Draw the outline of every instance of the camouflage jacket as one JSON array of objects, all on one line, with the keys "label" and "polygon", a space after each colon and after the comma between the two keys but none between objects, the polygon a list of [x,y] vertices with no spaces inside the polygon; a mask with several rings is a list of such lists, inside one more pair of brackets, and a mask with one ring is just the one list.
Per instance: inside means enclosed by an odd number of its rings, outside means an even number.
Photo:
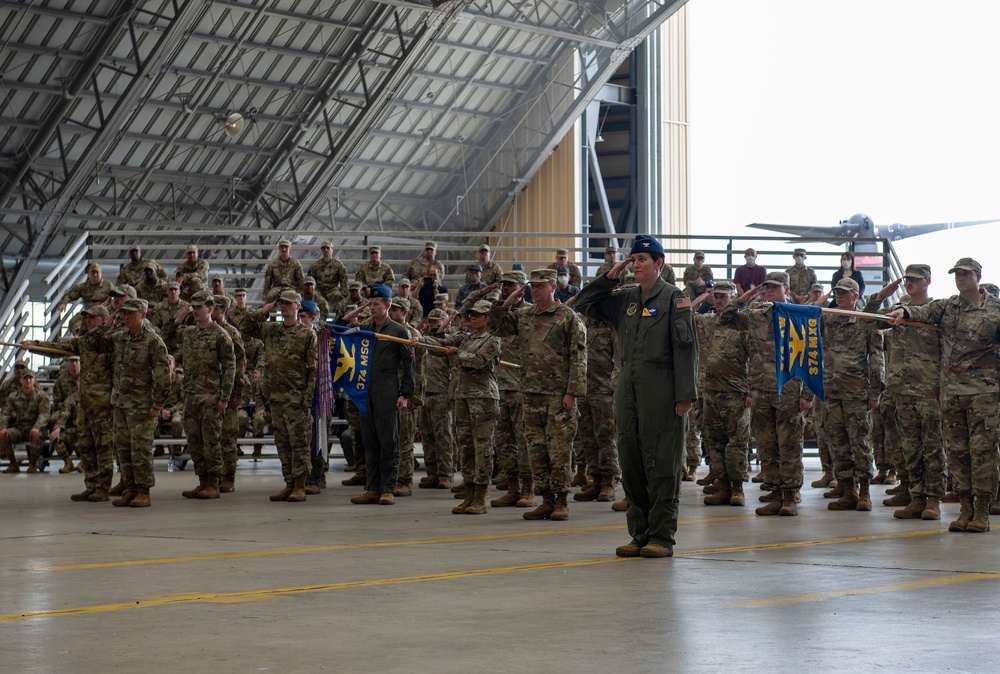
[{"label": "camouflage jacket", "polygon": [[184,375],[180,372],[174,371],[170,376],[169,389],[165,403],[163,408],[172,411],[183,409],[184,403]]},{"label": "camouflage jacket", "polygon": [[163,408],[169,386],[169,370],[166,345],[146,322],[134,336],[129,330],[110,331],[103,336],[103,348],[112,350],[113,374],[112,403],[116,408],[136,411]]},{"label": "camouflage jacket", "polygon": [[502,280],[503,271],[502,267],[492,260],[490,262],[483,266],[483,271],[481,279],[484,284],[489,285],[496,283],[500,283]]},{"label": "camouflage jacket", "polygon": [[58,409],[69,396],[75,394],[77,390],[77,382],[80,378],[79,376],[75,378],[70,375],[68,371],[63,371],[58,376],[53,386],[52,393],[52,401],[54,408]]},{"label": "camouflage jacket", "polygon": [[[902,326],[889,330],[885,337],[885,389],[893,394],[926,398],[937,398],[940,390],[941,372],[941,332],[925,328]],[[884,314],[899,308],[907,308],[911,306],[908,302],[895,305],[888,309],[879,310],[879,302],[874,294],[868,297],[864,312]]]},{"label": "camouflage jacket", "polygon": [[907,319],[937,325],[941,328],[941,392],[948,395],[969,395],[998,392],[998,349],[1000,338],[1000,301],[981,289],[980,301],[972,304],[965,303],[958,295],[945,299],[937,299],[920,306],[905,306]]},{"label": "camouflage jacket", "polygon": [[137,285],[133,286],[136,290],[138,298],[146,300],[151,307],[164,300],[166,295],[167,285],[162,279],[157,279],[156,283],[150,285],[143,279]]},{"label": "camouflage jacket", "polygon": [[[127,284],[132,286],[138,290],[140,284],[143,284],[145,277],[144,269],[149,260],[142,259],[137,263],[130,262],[122,266],[116,282],[117,285]],[[152,261],[156,269],[157,278],[165,281],[167,277],[166,271],[158,262]]]},{"label": "camouflage jacket", "polygon": [[308,271],[308,275],[314,278],[316,282],[316,289],[333,303],[339,297],[346,297],[348,293],[348,277],[346,267],[336,257],[328,261],[323,259],[313,262]]},{"label": "camouflage jacket", "polygon": [[613,395],[616,387],[619,373],[619,366],[616,359],[617,337],[612,325],[607,321],[600,321],[578,313],[586,328],[587,342],[587,396],[608,395]]},{"label": "camouflage jacket", "polygon": [[236,368],[233,342],[226,330],[218,324],[213,322],[206,329],[195,326],[180,326],[178,330],[184,362],[184,392],[186,401],[200,404],[203,399],[228,401],[232,396]]},{"label": "camouflage jacket", "polygon": [[23,430],[32,428],[42,430],[47,427],[50,416],[50,398],[36,385],[31,394],[27,394],[20,386],[10,394],[3,409],[0,413],[0,428],[17,428]]},{"label": "camouflage jacket", "polygon": [[701,370],[703,377],[702,386],[707,390],[748,394],[749,357],[749,341],[747,332],[741,329],[731,314],[724,318],[719,314],[696,314],[695,322],[699,332],[699,342],[702,346]]},{"label": "camouflage jacket", "polygon": [[[414,349],[414,391],[409,400],[414,406],[422,406],[425,402],[427,378],[427,351],[424,349]],[[408,330],[411,338],[420,340],[421,334],[414,326],[407,324],[403,326]],[[405,375],[405,364],[401,364],[399,368],[399,376],[401,384]]]},{"label": "camouflage jacket", "polygon": [[355,275],[355,279],[366,287],[369,287],[374,284],[381,283],[392,286],[394,282],[394,275],[392,270],[387,263],[381,262],[374,267],[370,262],[365,262],[358,266]]},{"label": "camouflage jacket", "polygon": [[[499,400],[499,391],[496,377],[494,373],[500,359],[501,346],[499,338],[485,332],[479,336],[464,332],[441,339],[425,338],[427,342],[442,346],[453,346],[457,348],[458,379],[454,393],[455,399],[490,399]],[[432,351],[433,356],[446,357],[442,352]]]},{"label": "camouflage jacket", "polygon": [[147,319],[154,325],[171,353],[177,353],[180,347],[177,335],[177,326],[174,320],[180,312],[188,307],[188,302],[181,300],[172,305],[165,299],[154,306]]},{"label": "camouflage jacket", "polygon": [[852,400],[877,400],[884,387],[884,366],[881,336],[878,332],[866,329],[859,318],[824,314],[821,318],[821,330],[823,351],[824,391],[827,399]]},{"label": "camouflage jacket", "polygon": [[232,340],[234,349],[235,362],[234,385],[231,397],[243,400],[249,393],[248,389],[249,383],[247,376],[247,359],[245,345],[240,332],[236,327],[226,320],[218,324],[224,328]]},{"label": "camouflage jacket", "polygon": [[[512,367],[505,365],[501,365],[495,370],[499,389],[505,392],[519,392],[521,385],[521,376],[519,367]],[[500,336],[501,344],[501,360],[518,366],[521,362],[520,347],[520,338],[518,334]],[[465,303],[470,306],[480,299],[488,298],[489,293],[486,288],[471,292]],[[512,313],[529,305],[523,300],[511,308]],[[493,302],[497,307],[503,303],[499,299]]]},{"label": "camouflage jacket", "polygon": [[[714,280],[713,271],[708,265],[703,265],[700,271],[692,265],[685,268],[683,275],[683,281],[686,293],[691,297],[695,298],[707,290],[707,283]],[[696,284],[700,278],[704,282],[701,286]]]},{"label": "camouflage jacket", "polygon": [[210,268],[207,261],[199,258],[193,262],[186,260],[176,268],[176,279],[181,285],[181,292],[183,297],[189,298],[191,294],[203,290],[210,289],[209,278]]},{"label": "camouflage jacket", "polygon": [[110,351],[105,346],[105,338],[109,329],[104,326],[99,326],[65,342],[34,341],[39,346],[70,351],[80,356],[81,362],[80,387],[80,405],[83,413],[89,417],[93,413],[102,414],[111,407],[111,397],[113,385],[113,369]]},{"label": "camouflage jacket", "polygon": [[74,391],[64,399],[61,405],[55,408],[51,416],[52,428],[76,428],[79,409],[80,396],[78,392]]},{"label": "camouflage jacket", "polygon": [[269,263],[265,273],[263,291],[265,297],[272,288],[285,289],[292,289],[298,292],[304,281],[305,275],[298,260],[290,256],[286,261],[279,258],[272,259]]},{"label": "camouflage jacket", "polygon": [[103,279],[97,284],[91,284],[88,279],[71,288],[61,301],[62,304],[68,304],[78,299],[82,300],[84,308],[88,308],[95,305],[100,304],[108,298],[113,287],[109,280]]},{"label": "camouflage jacket", "polygon": [[[772,304],[764,302],[741,303],[738,298],[730,302],[719,314],[720,319],[746,333],[749,352],[754,355],[749,362],[747,383],[750,391],[777,392],[776,357],[772,312]],[[786,383],[782,391],[800,395],[802,391],[802,384],[800,380],[794,379]]]},{"label": "camouflage jacket", "polygon": [[299,323],[287,327],[284,321],[266,323],[266,316],[259,311],[251,312],[247,325],[247,335],[263,341],[267,367],[266,379],[269,403],[279,402],[307,407],[311,406],[316,383],[317,363],[317,337],[313,330]]},{"label": "camouflage jacket", "polygon": [[[794,265],[786,269],[789,279],[790,290],[793,295],[801,295],[808,296],[812,285],[818,282],[817,275],[813,269],[804,265],[802,266]],[[794,297],[789,299],[794,302]]]},{"label": "camouflage jacket", "polygon": [[[454,357],[436,357],[444,354],[430,353],[431,357],[425,358],[425,373],[426,377],[425,394],[450,395],[451,391],[451,377]],[[429,344],[433,339],[436,343],[447,336],[435,333],[427,336],[426,340]]]},{"label": "camouflage jacket", "polygon": [[439,278],[443,284],[445,273],[445,265],[439,260],[428,261],[422,254],[412,260],[403,272],[403,277],[408,279],[414,282],[427,276],[431,267],[437,268],[439,273]]},{"label": "camouflage jacket", "polygon": [[488,317],[488,330],[498,337],[519,336],[521,349],[520,359],[521,391],[528,393],[585,396],[587,389],[587,340],[586,329],[570,308],[557,302],[543,312],[534,304],[512,311],[502,305],[493,307]]}]

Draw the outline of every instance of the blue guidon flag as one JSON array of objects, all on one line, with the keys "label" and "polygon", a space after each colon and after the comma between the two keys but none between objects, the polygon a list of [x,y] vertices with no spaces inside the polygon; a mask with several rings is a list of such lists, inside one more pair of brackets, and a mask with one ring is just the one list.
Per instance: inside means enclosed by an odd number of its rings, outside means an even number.
[{"label": "blue guidon flag", "polygon": [[814,393],[820,400],[824,400],[823,367],[821,332],[820,328],[822,308],[814,305],[799,305],[775,302],[772,308],[773,326],[776,351],[776,363],[777,383],[779,399],[782,387],[790,379],[798,377],[808,389]]},{"label": "blue guidon flag", "polygon": [[328,326],[330,337],[328,351],[333,390],[341,389],[346,392],[363,417],[366,413],[367,400],[370,383],[370,369],[374,343],[376,338],[375,333],[336,325]]}]

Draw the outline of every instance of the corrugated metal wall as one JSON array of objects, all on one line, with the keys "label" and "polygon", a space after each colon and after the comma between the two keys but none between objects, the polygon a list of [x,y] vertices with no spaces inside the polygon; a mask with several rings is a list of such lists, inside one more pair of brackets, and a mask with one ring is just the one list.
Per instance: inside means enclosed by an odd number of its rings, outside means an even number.
[{"label": "corrugated metal wall", "polygon": [[[689,126],[687,16],[686,7],[682,7],[660,28],[662,52],[662,135],[664,164],[662,175],[662,234],[690,234],[689,159]],[[687,262],[687,256],[671,256],[667,258],[675,262]],[[687,246],[679,240],[674,246]]]}]

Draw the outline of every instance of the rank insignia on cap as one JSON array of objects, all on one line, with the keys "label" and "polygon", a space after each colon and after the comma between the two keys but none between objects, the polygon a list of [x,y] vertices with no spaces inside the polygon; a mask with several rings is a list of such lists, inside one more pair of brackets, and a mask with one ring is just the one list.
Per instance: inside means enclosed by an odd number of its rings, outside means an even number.
[{"label": "rank insignia on cap", "polygon": [[686,297],[675,300],[675,308],[680,309],[691,308],[691,300]]},{"label": "rank insignia on cap", "polygon": [[656,317],[658,313],[658,307],[652,307],[650,308],[643,308],[642,317]]}]

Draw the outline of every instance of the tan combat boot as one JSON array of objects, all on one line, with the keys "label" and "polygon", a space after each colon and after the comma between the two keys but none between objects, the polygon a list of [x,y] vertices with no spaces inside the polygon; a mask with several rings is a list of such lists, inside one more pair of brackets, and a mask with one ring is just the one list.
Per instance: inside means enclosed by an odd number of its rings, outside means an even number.
[{"label": "tan combat boot", "polygon": [[464,493],[465,492],[467,483],[463,476],[463,481],[457,485],[453,485],[450,489],[451,492],[457,494],[463,494],[460,498],[464,498]]},{"label": "tan combat boot", "polygon": [[116,507],[125,507],[130,505],[131,501],[135,499],[138,493],[136,489],[131,487],[125,489],[120,497],[112,502],[112,505]]},{"label": "tan combat boot", "polygon": [[[892,496],[894,496],[903,492],[908,492],[908,486],[909,482],[908,481],[902,481],[898,484],[885,490],[885,494]],[[904,483],[907,487],[907,489],[904,489]]]},{"label": "tan combat boot", "polygon": [[711,484],[720,477],[718,473],[716,473],[714,469],[710,467],[710,469],[707,475],[703,477],[696,480],[696,484],[700,486],[705,486]]},{"label": "tan combat boot", "polygon": [[831,489],[823,493],[823,498],[831,498],[836,499],[841,498],[844,494],[844,486],[840,480],[838,480],[835,486],[832,486]]},{"label": "tan combat boot", "polygon": [[[891,497],[883,500],[882,502],[884,506],[906,506],[910,504],[912,498],[909,492],[909,480],[902,480],[900,483],[900,487],[904,487],[906,488],[899,491],[895,491]],[[889,494],[891,490],[886,490],[886,494]]]},{"label": "tan combat boot", "polygon": [[838,499],[828,504],[828,509],[836,511],[857,510],[859,497],[854,478],[846,478],[839,481],[843,488],[843,495]]},{"label": "tan combat boot", "polygon": [[10,462],[7,468],[0,472],[4,474],[14,474],[20,472],[19,464],[16,458],[12,458],[14,459],[10,459]]},{"label": "tan combat boot", "polygon": [[972,496],[970,492],[957,492],[958,501],[960,504],[960,513],[958,518],[949,524],[949,531],[954,532],[965,532],[969,523],[972,519],[974,515]]},{"label": "tan combat boot", "polygon": [[80,493],[70,494],[71,501],[78,502],[83,502],[88,501],[90,496],[95,492],[89,488]]},{"label": "tan combat boot", "polygon": [[781,490],[774,490],[770,501],[765,505],[755,509],[755,514],[759,516],[774,516],[778,515],[782,506]]},{"label": "tan combat boot", "polygon": [[781,499],[780,508],[778,512],[778,516],[797,516],[798,514],[796,502],[796,490],[788,489],[784,489],[780,491]]},{"label": "tan combat boot", "polygon": [[561,493],[555,496],[555,505],[553,510],[549,516],[549,519],[553,521],[563,521],[569,518],[567,499],[567,493]]},{"label": "tan combat boot", "polygon": [[926,520],[940,520],[941,516],[940,509],[940,503],[938,499],[934,497],[928,497],[926,506],[924,510],[921,514],[921,519]]},{"label": "tan combat boot", "polygon": [[601,487],[597,499],[598,502],[610,502],[614,501],[616,488],[617,479],[610,476],[604,475],[601,480]]},{"label": "tan combat boot", "polygon": [[508,488],[507,492],[502,496],[491,501],[490,505],[493,507],[512,507],[517,504],[521,497],[521,482],[519,477],[513,476],[507,479]]},{"label": "tan combat boot", "polygon": [[533,484],[533,478],[530,473],[526,475],[521,475],[520,480],[521,484],[520,488],[521,496],[515,505],[518,507],[531,507],[535,506],[536,501]]},{"label": "tan combat boot", "polygon": [[465,514],[467,508],[472,505],[475,494],[475,488],[473,487],[465,491],[463,501],[452,509],[452,514]]},{"label": "tan combat boot", "polygon": [[412,495],[412,485],[408,483],[401,482],[397,482],[394,492],[394,497],[404,497]]},{"label": "tan combat boot", "polygon": [[473,497],[471,503],[465,508],[464,513],[472,515],[485,514],[488,510],[485,502],[488,485],[475,485],[473,492]]},{"label": "tan combat boot", "polygon": [[969,522],[966,528],[966,532],[981,533],[990,531],[989,514],[989,507],[992,500],[992,495],[988,494],[977,494],[974,498],[974,516]]},{"label": "tan combat boot", "polygon": [[897,474],[895,468],[890,468],[887,472],[886,476],[883,482],[884,485],[895,485],[897,482]]},{"label": "tan combat boot", "polygon": [[228,477],[220,477],[219,488],[220,493],[231,493],[235,492],[235,481],[233,478],[226,476]]},{"label": "tan combat boot", "polygon": [[870,482],[869,478],[861,478],[859,484],[859,492],[858,501],[856,507],[856,511],[872,511],[872,504],[870,494]]},{"label": "tan combat boot", "polygon": [[150,493],[148,488],[139,488],[134,498],[129,502],[129,506],[133,508],[146,507],[150,507],[151,505]]},{"label": "tan combat boot", "polygon": [[124,493],[125,489],[123,478],[120,476],[118,481],[108,492],[109,496],[120,496]]},{"label": "tan combat boot", "polygon": [[107,491],[102,488],[96,488],[89,496],[87,500],[90,502],[105,502],[109,500],[109,496]]},{"label": "tan combat boot", "polygon": [[360,473],[356,473],[351,477],[342,481],[341,484],[345,486],[364,486],[366,483],[366,477]]},{"label": "tan combat boot", "polygon": [[905,508],[894,511],[893,517],[897,519],[920,519],[924,510],[927,505],[927,501],[922,497],[912,498]]},{"label": "tan combat boot", "polygon": [[745,506],[745,495],[743,489],[743,480],[732,480],[730,487],[732,494],[729,503],[730,506]]},{"label": "tan combat boot", "polygon": [[[888,472],[884,468],[880,468],[875,476],[870,479],[871,484],[883,484],[888,476]],[[894,482],[889,484],[894,484]]]},{"label": "tan combat boot", "polygon": [[731,483],[723,483],[720,489],[704,498],[704,504],[709,506],[728,505],[732,497],[732,488]]},{"label": "tan combat boot", "polygon": [[570,485],[572,487],[585,487],[588,483],[585,464],[577,464],[576,466],[575,473]]},{"label": "tan combat boot", "polygon": [[352,504],[378,504],[381,497],[381,493],[377,491],[366,491],[361,495],[353,497],[350,500]]},{"label": "tan combat boot", "polygon": [[205,487],[197,493],[197,499],[216,499],[220,498],[219,479],[219,475],[216,473],[207,473],[205,481]]},{"label": "tan combat boot", "polygon": [[418,481],[418,488],[429,489],[433,489],[437,488],[439,484],[439,480],[435,477],[425,476]]},{"label": "tan combat boot", "polygon": [[393,505],[395,498],[393,492],[383,492],[380,496],[378,502],[379,505]]},{"label": "tan combat boot", "polygon": [[596,501],[601,489],[601,477],[598,475],[596,479],[583,488],[580,492],[575,493],[572,500],[586,502]]},{"label": "tan combat boot", "polygon": [[828,488],[835,480],[831,470],[825,470],[821,478],[812,482],[811,485],[814,488]]},{"label": "tan combat boot", "polygon": [[295,478],[292,490],[285,501],[296,503],[306,501],[307,497],[305,491],[305,484],[307,477],[304,473]]},{"label": "tan combat boot", "polygon": [[61,474],[66,474],[75,471],[76,467],[71,457],[67,457],[64,461],[64,466],[60,468],[58,472]]},{"label": "tan combat boot", "polygon": [[439,478],[437,482],[437,487],[435,488],[442,489],[446,489],[450,490],[452,487],[452,480],[448,478]]},{"label": "tan combat boot", "polygon": [[551,490],[545,490],[542,495],[543,501],[541,505],[534,509],[523,513],[523,518],[527,520],[538,520],[549,519],[555,509],[555,496]]},{"label": "tan combat boot", "polygon": [[199,485],[193,489],[182,491],[182,497],[191,499],[198,498],[198,494],[205,489],[207,481],[207,476],[203,474],[198,475]]},{"label": "tan combat boot", "polygon": [[509,490],[509,481],[507,476],[505,473],[501,473],[493,480],[493,484],[500,490]]},{"label": "tan combat boot", "polygon": [[273,502],[286,501],[292,492],[293,490],[293,486],[291,482],[286,482],[285,487],[280,491],[269,496],[269,500]]},{"label": "tan combat boot", "polygon": [[622,499],[622,500],[612,503],[611,509],[616,512],[626,512],[629,506],[629,502],[627,496]]}]

